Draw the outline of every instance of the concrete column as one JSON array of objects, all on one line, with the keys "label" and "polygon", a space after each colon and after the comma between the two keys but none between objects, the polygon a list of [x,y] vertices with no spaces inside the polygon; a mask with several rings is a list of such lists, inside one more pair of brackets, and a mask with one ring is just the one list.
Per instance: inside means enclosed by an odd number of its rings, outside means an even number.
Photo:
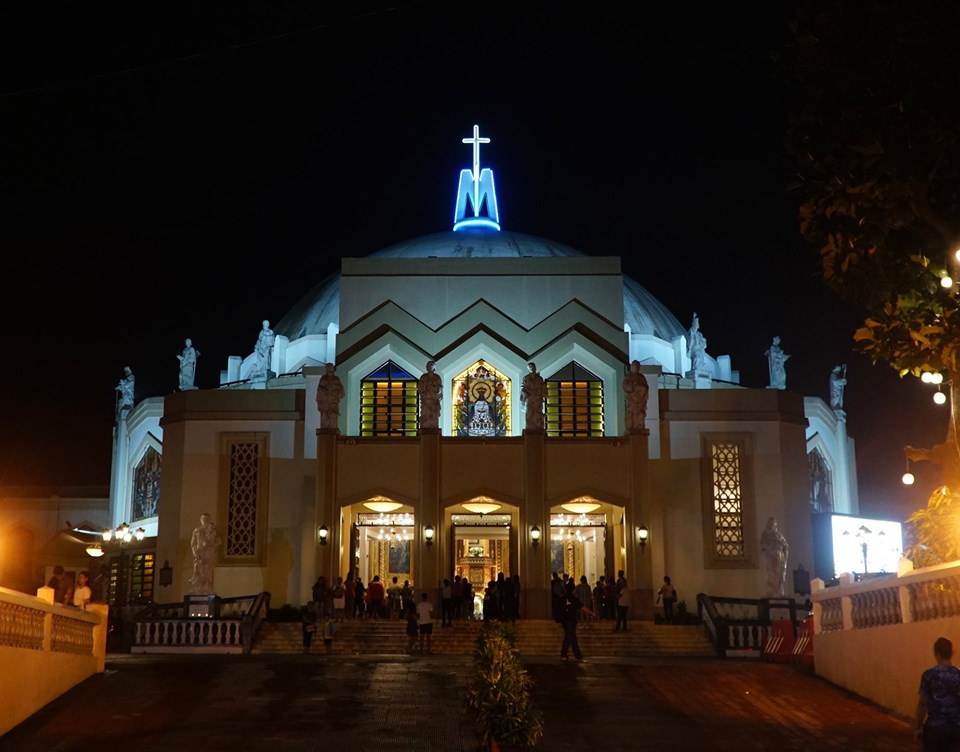
[{"label": "concrete column", "polygon": [[[525,499],[518,532],[521,586],[521,614],[527,618],[541,619],[550,617],[549,577],[550,561],[550,529],[549,510],[545,496],[546,458],[545,437],[543,433],[532,433],[524,431],[524,457]],[[540,543],[534,548],[530,534],[533,525],[539,527],[541,534]]]},{"label": "concrete column", "polygon": [[[420,431],[420,483],[420,499],[416,514],[416,540],[413,549],[416,553],[415,585],[418,592],[429,592],[435,609],[435,614],[439,614],[439,603],[436,598],[437,589],[443,577],[450,574],[442,571],[441,564],[449,558],[450,534],[444,527],[440,501],[441,435],[438,429]],[[432,545],[427,546],[424,532],[427,526],[433,526],[434,536]]]},{"label": "concrete column", "polygon": [[[310,588],[320,573],[326,577],[327,582],[335,582],[339,566],[338,554],[341,544],[341,538],[339,506],[337,502],[337,452],[338,432],[334,429],[318,429],[316,433],[317,437],[317,455],[316,466],[317,470],[315,514],[316,527],[311,533],[316,553],[316,572],[301,572],[302,588]],[[326,525],[329,531],[326,546],[320,543],[318,529],[321,524]]]},{"label": "concrete column", "polygon": [[654,515],[651,493],[649,453],[649,429],[645,429],[628,434],[631,487],[624,520],[624,541],[626,552],[626,576],[632,592],[633,606],[630,617],[635,619],[652,620],[654,612],[654,585],[652,569],[652,551],[649,539],[646,547],[641,548],[637,539],[637,529],[641,524],[650,529]]}]

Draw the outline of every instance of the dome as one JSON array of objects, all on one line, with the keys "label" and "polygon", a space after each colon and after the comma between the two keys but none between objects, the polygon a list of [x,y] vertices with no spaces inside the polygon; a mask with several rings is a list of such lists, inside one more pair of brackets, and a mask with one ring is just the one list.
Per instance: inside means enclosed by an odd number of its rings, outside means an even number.
[{"label": "dome", "polygon": [[[479,229],[463,229],[422,236],[401,242],[371,254],[369,258],[482,258],[557,257],[584,256],[582,252],[557,242],[520,233]],[[327,334],[330,323],[339,327],[340,274],[334,274],[326,278],[309,291],[273,328],[276,333],[293,340],[312,334]],[[624,321],[631,333],[653,335],[669,342],[686,331],[669,310],[635,280],[623,275],[624,303]]]}]

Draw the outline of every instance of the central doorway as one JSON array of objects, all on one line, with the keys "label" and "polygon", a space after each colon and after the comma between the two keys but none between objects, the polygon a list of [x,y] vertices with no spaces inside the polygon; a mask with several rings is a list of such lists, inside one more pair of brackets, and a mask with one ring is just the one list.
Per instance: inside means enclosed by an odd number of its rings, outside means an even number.
[{"label": "central doorway", "polygon": [[511,561],[511,514],[452,514],[451,519],[452,544],[451,548],[453,555],[452,569],[454,576],[458,575],[470,582],[474,593],[474,616],[482,615],[482,594],[490,581],[497,579],[500,572],[509,577],[515,568]]},{"label": "central doorway", "polygon": [[579,583],[581,576],[585,576],[592,588],[602,574],[611,574],[606,570],[607,527],[606,514],[551,514],[550,540],[551,572],[570,574],[575,583]]}]

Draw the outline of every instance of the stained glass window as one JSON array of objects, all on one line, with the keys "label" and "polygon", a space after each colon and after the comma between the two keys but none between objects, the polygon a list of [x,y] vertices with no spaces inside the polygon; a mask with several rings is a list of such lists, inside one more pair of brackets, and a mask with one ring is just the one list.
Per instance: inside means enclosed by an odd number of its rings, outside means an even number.
[{"label": "stained glass window", "polygon": [[506,376],[481,359],[453,379],[453,434],[457,436],[488,437],[510,435],[511,425],[510,397],[511,393],[511,382]]},{"label": "stained glass window", "polygon": [[546,430],[548,436],[563,437],[586,436],[603,436],[603,381],[574,361],[546,380],[547,393],[546,402]]},{"label": "stained glass window", "polygon": [[415,378],[392,362],[388,361],[361,381],[360,420],[360,436],[415,436],[417,432],[417,382]]}]

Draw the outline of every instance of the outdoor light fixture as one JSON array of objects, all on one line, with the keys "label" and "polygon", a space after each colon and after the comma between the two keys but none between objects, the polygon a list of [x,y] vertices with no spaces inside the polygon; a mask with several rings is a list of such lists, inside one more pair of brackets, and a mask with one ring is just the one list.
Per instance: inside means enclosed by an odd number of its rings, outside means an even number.
[{"label": "outdoor light fixture", "polygon": [[104,551],[99,543],[95,543],[87,546],[85,550],[88,555],[94,558],[98,558],[104,556]]},{"label": "outdoor light fixture", "polygon": [[933,400],[935,404],[941,405],[945,403],[947,399],[946,394],[942,392],[939,385],[937,391],[933,396]]},{"label": "outdoor light fixture", "polygon": [[642,550],[644,550],[648,540],[649,536],[649,531],[646,526],[641,524],[636,530],[637,540]]},{"label": "outdoor light fixture", "polygon": [[426,544],[428,547],[432,545],[434,537],[435,532],[433,526],[427,525],[424,529],[424,536]]},{"label": "outdoor light fixture", "polygon": [[593,502],[588,502],[578,501],[561,504],[562,508],[574,514],[584,514],[593,512],[600,508],[601,504]]},{"label": "outdoor light fixture", "polygon": [[530,535],[532,543],[535,549],[538,545],[540,540],[541,532],[538,526],[534,525],[530,531]]},{"label": "outdoor light fixture", "polygon": [[944,275],[941,279],[940,283],[942,287],[946,289],[950,289],[953,285],[953,279],[948,275]]},{"label": "outdoor light fixture", "polygon": [[904,485],[913,485],[915,481],[915,477],[911,471],[910,466],[910,461],[909,457],[906,457],[906,470],[901,479]]},{"label": "outdoor light fixture", "polygon": [[382,513],[388,513],[396,510],[403,506],[401,503],[391,501],[382,497],[377,497],[379,498],[369,501],[363,502],[363,506],[375,512]]},{"label": "outdoor light fixture", "polygon": [[318,534],[321,545],[327,545],[328,541],[329,530],[325,524],[321,524],[318,531]]},{"label": "outdoor light fixture", "polygon": [[[103,530],[102,537],[105,542],[109,542],[114,539],[122,545],[130,542],[135,538],[138,542],[144,539],[146,532],[144,528],[140,527],[133,532],[125,521],[124,522],[114,530],[109,529]],[[96,557],[97,554],[90,554]]]},{"label": "outdoor light fixture", "polygon": [[463,503],[461,505],[464,509],[477,514],[484,515],[495,511],[501,508],[500,504],[487,501],[472,501]]}]

